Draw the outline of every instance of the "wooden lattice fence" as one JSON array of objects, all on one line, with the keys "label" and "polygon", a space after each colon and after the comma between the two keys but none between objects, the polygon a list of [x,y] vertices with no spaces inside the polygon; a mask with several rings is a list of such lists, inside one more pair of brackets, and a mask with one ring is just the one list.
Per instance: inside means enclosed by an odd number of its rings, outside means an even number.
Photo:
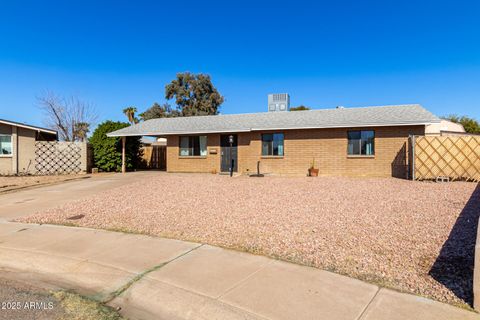
[{"label": "wooden lattice fence", "polygon": [[166,170],[166,146],[153,145],[149,146],[142,147],[142,158],[141,167],[148,169],[153,169]]},{"label": "wooden lattice fence", "polygon": [[414,150],[413,169],[412,175],[415,180],[423,180],[436,179],[440,177],[447,177],[452,180],[480,181],[480,136],[468,135],[459,135],[455,136],[413,136],[412,146]]}]

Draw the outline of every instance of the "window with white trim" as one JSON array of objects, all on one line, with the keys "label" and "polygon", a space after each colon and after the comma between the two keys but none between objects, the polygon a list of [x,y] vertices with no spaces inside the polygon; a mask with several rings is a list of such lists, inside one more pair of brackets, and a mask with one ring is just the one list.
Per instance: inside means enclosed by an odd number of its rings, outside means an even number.
[{"label": "window with white trim", "polygon": [[207,156],[207,136],[180,136],[180,145],[179,156]]},{"label": "window with white trim", "polygon": [[12,136],[10,135],[0,135],[0,156],[4,155],[4,156],[8,155],[12,155],[13,152],[12,147]]}]

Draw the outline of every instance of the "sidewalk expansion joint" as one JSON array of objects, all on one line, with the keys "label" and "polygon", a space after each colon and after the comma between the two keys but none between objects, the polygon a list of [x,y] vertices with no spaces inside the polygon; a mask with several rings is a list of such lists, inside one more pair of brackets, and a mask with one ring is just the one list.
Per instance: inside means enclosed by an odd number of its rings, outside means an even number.
[{"label": "sidewalk expansion joint", "polygon": [[270,261],[269,261],[262,266],[257,270],[253,272],[244,278],[240,280],[234,284],[233,285],[218,296],[214,299],[219,300],[232,291],[250,279],[259,272],[266,268],[266,267],[274,262],[274,260]]},{"label": "sidewalk expansion joint", "polygon": [[160,269],[170,263],[182,257],[199,248],[205,244],[201,244],[177,256],[172,259],[152,267],[137,275],[132,279],[115,291],[109,294],[106,298],[102,300],[102,303],[107,303],[119,296],[130,288],[134,284],[139,281],[147,275],[155,271]]},{"label": "sidewalk expansion joint", "polygon": [[357,320],[361,320],[363,316],[366,312],[371,304],[375,299],[381,289],[381,287],[378,287],[377,290],[371,300],[369,301],[360,314],[356,319]]}]

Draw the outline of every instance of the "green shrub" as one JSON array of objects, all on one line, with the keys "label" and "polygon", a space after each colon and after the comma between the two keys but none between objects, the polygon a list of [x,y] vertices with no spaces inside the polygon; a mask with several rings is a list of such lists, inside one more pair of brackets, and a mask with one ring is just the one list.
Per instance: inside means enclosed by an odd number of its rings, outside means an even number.
[{"label": "green shrub", "polygon": [[[129,126],[130,124],[123,122],[116,122],[108,120],[98,125],[89,141],[93,148],[94,166],[103,171],[111,172],[112,171],[121,171],[122,161],[122,149],[121,138],[117,137],[107,137],[106,134]],[[140,137],[127,137],[126,144],[126,170],[135,168],[138,164],[140,160]]]}]

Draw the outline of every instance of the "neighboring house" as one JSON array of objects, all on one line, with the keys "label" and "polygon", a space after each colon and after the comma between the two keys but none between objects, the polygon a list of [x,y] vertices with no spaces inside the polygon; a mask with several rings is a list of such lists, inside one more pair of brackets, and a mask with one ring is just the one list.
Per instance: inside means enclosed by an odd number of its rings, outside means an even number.
[{"label": "neighboring house", "polygon": [[425,135],[435,135],[439,136],[448,135],[467,134],[462,124],[452,122],[452,121],[442,119],[439,123],[436,123],[426,126],[425,133]]},{"label": "neighboring house", "polygon": [[156,138],[142,137],[140,140],[141,145],[142,147],[153,146],[166,146],[167,144],[167,139],[165,138]]},{"label": "neighboring house", "polygon": [[[110,133],[110,137],[150,136],[167,138],[167,172],[228,172],[231,163],[230,152],[234,161],[234,171],[246,174],[255,173],[259,160],[261,173],[305,175],[313,160],[321,175],[374,176],[387,176],[406,177],[408,169],[408,135],[424,135],[426,126],[440,122],[440,119],[419,105],[407,105],[327,109],[289,112],[287,103],[286,109],[281,103],[279,108],[269,105],[271,112],[257,113],[153,119]],[[230,150],[230,136],[233,140]]]},{"label": "neighboring house", "polygon": [[35,141],[51,141],[57,139],[57,132],[53,130],[11,121],[0,119],[0,175],[8,175],[22,173],[30,173],[35,171]]}]

